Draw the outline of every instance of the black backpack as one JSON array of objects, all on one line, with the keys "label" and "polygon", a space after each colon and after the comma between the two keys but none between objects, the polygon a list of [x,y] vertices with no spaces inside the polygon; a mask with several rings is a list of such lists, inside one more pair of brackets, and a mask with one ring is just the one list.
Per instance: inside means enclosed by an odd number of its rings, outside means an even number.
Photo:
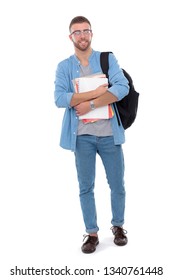
[{"label": "black backpack", "polygon": [[[115,109],[116,116],[117,116],[118,123],[120,126],[120,122],[119,117],[120,115],[121,122],[125,130],[131,126],[135,119],[137,114],[138,104],[139,93],[135,90],[131,76],[123,69],[122,68],[125,77],[128,80],[130,89],[129,90],[129,94],[126,96],[121,100],[117,102],[114,102],[116,103],[116,107],[114,103],[113,104]],[[111,52],[101,52],[100,58],[100,62],[103,73],[106,74],[107,79],[108,77],[109,62],[108,59],[109,53],[113,53]],[[119,115],[118,117],[117,109],[118,109]]]}]

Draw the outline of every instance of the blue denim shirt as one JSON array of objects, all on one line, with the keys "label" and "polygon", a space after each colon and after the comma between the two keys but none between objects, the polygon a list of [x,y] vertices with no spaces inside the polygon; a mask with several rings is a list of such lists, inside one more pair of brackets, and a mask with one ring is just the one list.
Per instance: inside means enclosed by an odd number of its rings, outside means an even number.
[{"label": "blue denim shirt", "polygon": [[[76,56],[77,55],[73,55],[68,58],[62,61],[58,64],[56,72],[55,85],[55,89],[54,93],[55,103],[58,108],[65,108],[65,112],[63,117],[61,134],[60,141],[60,146],[65,149],[75,151],[76,147],[76,143],[78,124],[78,118],[74,109],[70,105],[71,99],[74,93],[74,89],[73,85],[72,80],[80,76],[80,62]],[[113,94],[120,100],[128,94],[129,90],[128,81],[124,76],[122,71],[118,64],[117,60],[113,54],[109,54],[109,82],[111,86],[108,90]],[[123,126],[118,124],[116,114],[114,116],[111,120],[111,122],[114,140],[115,145],[122,144],[125,142],[125,138]],[[100,52],[93,50],[89,58],[89,63],[93,73],[103,73],[100,65]]]}]

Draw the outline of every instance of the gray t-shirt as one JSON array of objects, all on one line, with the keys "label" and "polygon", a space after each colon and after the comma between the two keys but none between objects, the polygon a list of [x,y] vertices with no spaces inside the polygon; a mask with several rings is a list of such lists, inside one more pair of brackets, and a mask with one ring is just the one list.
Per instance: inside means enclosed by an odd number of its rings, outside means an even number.
[{"label": "gray t-shirt", "polygon": [[[106,120],[99,120],[95,122],[89,123],[84,124],[81,119],[80,121],[79,119],[78,131],[77,135],[81,135],[85,134],[97,136],[109,136],[113,135],[112,130],[111,123],[109,119],[104,119]],[[91,75],[92,73],[92,72],[89,65],[88,66],[84,66],[80,65],[80,75],[81,77]]]}]

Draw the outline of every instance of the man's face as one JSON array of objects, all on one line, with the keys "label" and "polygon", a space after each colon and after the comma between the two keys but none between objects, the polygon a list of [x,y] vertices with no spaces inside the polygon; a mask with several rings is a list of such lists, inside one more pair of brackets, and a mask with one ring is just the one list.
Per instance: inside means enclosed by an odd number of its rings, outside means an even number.
[{"label": "man's face", "polygon": [[81,23],[73,24],[71,28],[71,35],[70,33],[69,37],[73,43],[75,47],[76,48],[81,51],[85,51],[90,47],[92,39],[93,34],[92,33],[91,28],[89,24],[84,22],[85,23]]}]

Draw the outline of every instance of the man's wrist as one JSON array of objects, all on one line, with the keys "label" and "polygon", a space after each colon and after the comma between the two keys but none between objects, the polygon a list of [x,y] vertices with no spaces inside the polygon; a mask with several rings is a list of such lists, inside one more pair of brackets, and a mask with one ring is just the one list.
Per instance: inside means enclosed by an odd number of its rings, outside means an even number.
[{"label": "man's wrist", "polygon": [[90,101],[90,106],[91,110],[94,110],[95,109],[95,105],[93,100]]}]

